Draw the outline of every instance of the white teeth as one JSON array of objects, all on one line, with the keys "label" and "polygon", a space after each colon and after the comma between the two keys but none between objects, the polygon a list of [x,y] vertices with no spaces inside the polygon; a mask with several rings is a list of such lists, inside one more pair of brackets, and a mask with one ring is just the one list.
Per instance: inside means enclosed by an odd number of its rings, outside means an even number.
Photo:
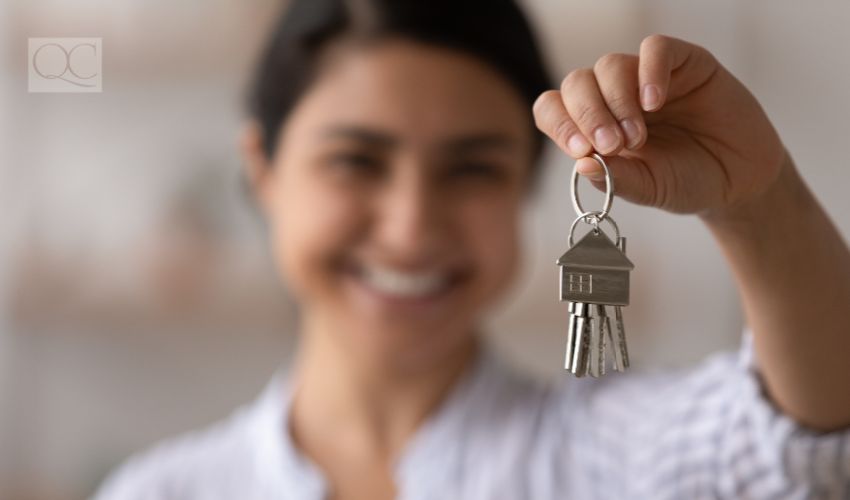
[{"label": "white teeth", "polygon": [[370,266],[364,269],[363,278],[368,284],[379,292],[402,297],[420,297],[435,293],[446,285],[448,280],[446,274],[438,272],[412,273],[398,271],[383,267]]}]

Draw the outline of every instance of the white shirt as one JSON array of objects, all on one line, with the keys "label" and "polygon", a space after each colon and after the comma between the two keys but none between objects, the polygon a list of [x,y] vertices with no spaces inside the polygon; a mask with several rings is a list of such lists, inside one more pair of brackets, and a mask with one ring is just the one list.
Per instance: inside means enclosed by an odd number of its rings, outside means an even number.
[{"label": "white shirt", "polygon": [[[566,372],[562,383],[544,384],[515,373],[487,347],[415,435],[395,467],[395,478],[401,500],[462,499],[692,499],[715,498],[850,499],[850,431],[819,433],[803,428],[781,413],[765,398],[757,375],[750,336],[746,333],[740,353],[716,355],[689,372],[646,375],[630,372],[574,381]],[[212,428],[166,442],[124,464],[101,488],[97,500],[138,499],[280,499],[319,500],[326,496],[328,486],[319,469],[298,451],[286,429],[292,388],[285,372],[275,377],[257,401]]]}]

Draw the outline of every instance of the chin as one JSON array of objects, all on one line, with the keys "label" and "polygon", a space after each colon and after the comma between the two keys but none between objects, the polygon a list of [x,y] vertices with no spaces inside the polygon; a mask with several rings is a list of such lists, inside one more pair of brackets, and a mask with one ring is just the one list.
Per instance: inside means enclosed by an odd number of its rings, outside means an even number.
[{"label": "chin", "polygon": [[346,342],[355,355],[372,365],[398,372],[411,372],[430,368],[450,358],[474,339],[475,328],[471,320],[460,324],[454,323],[423,325],[408,321],[404,322],[396,321],[366,322],[348,330]]}]

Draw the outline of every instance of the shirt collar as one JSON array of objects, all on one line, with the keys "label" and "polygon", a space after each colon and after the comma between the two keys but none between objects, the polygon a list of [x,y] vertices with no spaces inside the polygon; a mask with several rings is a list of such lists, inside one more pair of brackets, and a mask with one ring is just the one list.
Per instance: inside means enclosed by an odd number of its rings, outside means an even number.
[{"label": "shirt collar", "polygon": [[440,488],[458,484],[463,472],[462,454],[465,446],[464,439],[469,436],[467,431],[474,422],[474,409],[483,407],[481,399],[485,397],[487,384],[491,382],[495,359],[492,349],[486,342],[482,342],[471,363],[433,413],[429,415],[414,435],[396,464],[395,473],[400,499],[427,498],[447,498],[452,495],[441,493]]},{"label": "shirt collar", "polygon": [[274,375],[254,405],[253,418],[249,423],[249,430],[256,459],[255,470],[259,471],[259,480],[267,485],[268,491],[273,491],[275,497],[287,499],[321,499],[326,497],[327,485],[319,469],[298,451],[288,431],[289,425],[289,409],[294,388],[289,368],[282,368]]}]

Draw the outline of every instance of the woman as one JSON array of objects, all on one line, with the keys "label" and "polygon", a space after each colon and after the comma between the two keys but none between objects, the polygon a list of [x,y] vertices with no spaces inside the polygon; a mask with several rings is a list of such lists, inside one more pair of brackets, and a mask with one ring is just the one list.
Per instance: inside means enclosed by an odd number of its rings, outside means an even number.
[{"label": "woman", "polygon": [[[847,499],[850,489],[850,409],[850,333],[841,317],[850,305],[850,252],[805,186],[777,134],[753,96],[703,48],[662,36],[647,37],[636,54],[608,54],[592,67],[573,71],[552,91],[530,30],[513,1],[295,0],[284,15],[259,66],[243,148],[254,193],[268,222],[276,265],[299,303],[301,341],[294,366],[273,381],[257,402],[216,427],[160,446],[128,463],[101,489],[100,498],[255,498],[354,499],[819,497]],[[541,141],[534,124],[579,163],[578,170],[601,187],[599,165],[584,157],[594,150],[608,157],[619,197],[670,211],[697,214],[713,233],[734,271],[752,334],[738,358],[720,355],[688,374],[648,377],[635,374],[547,387],[510,371],[480,342],[480,323],[509,285],[517,263],[519,214],[534,181]]]}]

